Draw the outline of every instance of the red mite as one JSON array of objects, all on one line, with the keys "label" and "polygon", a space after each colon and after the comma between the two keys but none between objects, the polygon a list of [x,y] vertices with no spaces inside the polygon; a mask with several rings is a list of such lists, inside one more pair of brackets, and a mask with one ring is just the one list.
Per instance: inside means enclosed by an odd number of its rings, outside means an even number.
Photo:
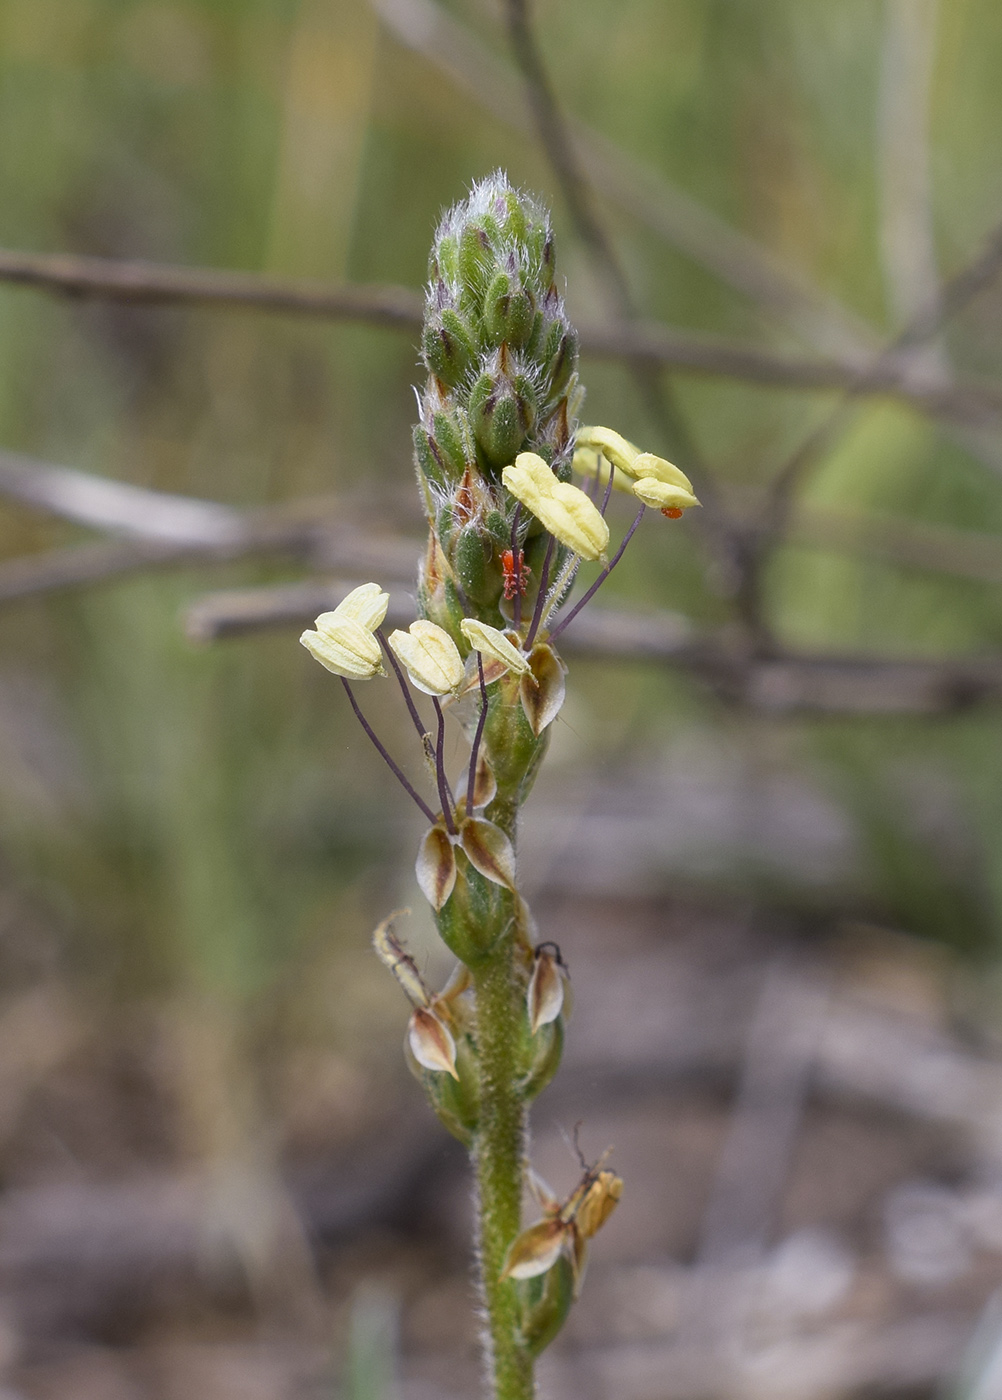
[{"label": "red mite", "polygon": [[662,516],[672,519],[678,519],[682,517],[683,511],[677,507],[665,507],[661,509]]},{"label": "red mite", "polygon": [[524,597],[526,592],[528,578],[531,571],[525,566],[523,550],[517,550],[517,563],[513,549],[508,549],[501,552],[501,560],[504,576],[504,597],[508,600],[513,599],[517,593]]}]

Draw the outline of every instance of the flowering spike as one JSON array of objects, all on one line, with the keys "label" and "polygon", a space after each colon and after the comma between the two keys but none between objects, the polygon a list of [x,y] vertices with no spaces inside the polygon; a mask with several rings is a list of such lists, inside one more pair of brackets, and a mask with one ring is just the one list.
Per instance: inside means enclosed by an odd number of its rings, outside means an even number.
[{"label": "flowering spike", "polygon": [[452,893],[457,879],[457,867],[454,849],[448,834],[443,825],[437,824],[429,829],[422,840],[416,862],[416,876],[422,892],[436,911],[440,911]]},{"label": "flowering spike", "polygon": [[510,840],[500,827],[483,818],[468,817],[463,823],[460,832],[460,840],[463,850],[474,867],[487,879],[494,883],[511,889],[515,888],[515,854]]},{"label": "flowering spike", "polygon": [[540,1027],[557,1019],[561,1012],[564,998],[564,981],[555,954],[544,946],[538,950],[527,993],[527,1000],[531,1034],[535,1037]]},{"label": "flowering spike", "polygon": [[432,622],[417,620],[411,624],[407,633],[397,630],[389,635],[389,645],[406,669],[413,684],[424,693],[441,697],[456,691],[464,678],[465,668],[455,643],[446,631]]},{"label": "flowering spike", "polygon": [[436,1015],[425,1007],[418,1007],[413,1011],[408,1028],[408,1040],[411,1051],[420,1065],[429,1070],[448,1073],[455,1079],[459,1078],[456,1068],[456,1044],[450,1031]]},{"label": "flowering spike", "polygon": [[512,495],[531,511],[554,537],[583,558],[594,561],[604,557],[609,543],[609,528],[597,507],[584,492],[569,483],[560,481],[543,458],[533,453],[520,453],[513,466],[504,467],[501,478]]}]

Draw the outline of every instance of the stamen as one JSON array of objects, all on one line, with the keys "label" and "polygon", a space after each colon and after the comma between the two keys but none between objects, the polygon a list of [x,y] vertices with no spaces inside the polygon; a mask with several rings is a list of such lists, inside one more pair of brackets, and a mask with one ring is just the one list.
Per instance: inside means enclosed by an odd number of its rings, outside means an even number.
[{"label": "stamen", "polygon": [[477,652],[477,660],[482,706],[471,751],[468,779],[466,809],[467,817],[473,814],[477,765],[480,745],[488,711],[488,700],[481,653]]},{"label": "stamen", "polygon": [[411,717],[419,737],[423,743],[427,731],[421,719],[413,699],[408,682],[393,651],[389,646],[381,629],[376,629],[376,635],[394,671],[400,686]]},{"label": "stamen", "polygon": [[555,537],[551,535],[542,567],[538,592],[529,631],[526,638],[525,649],[530,650],[536,637],[543,614],[543,607],[546,595],[550,565],[556,542]]},{"label": "stamen", "polygon": [[618,550],[608,565],[574,607],[560,619],[550,634],[550,641],[555,640],[594,595],[608,577],[619,561],[645,513],[647,507],[642,505],[635,519],[624,537]]},{"label": "stamen", "polygon": [[457,830],[454,819],[451,793],[445,773],[444,758],[444,742],[445,720],[440,701],[436,695],[433,699],[438,724],[435,756],[436,764],[436,773],[439,795],[442,806],[442,813],[449,835],[455,835]]},{"label": "stamen", "polygon": [[430,807],[422,799],[382,744],[361,712],[347,679],[340,677],[353,710],[364,730],[385,762],[401,784],[433,826],[437,820]]}]

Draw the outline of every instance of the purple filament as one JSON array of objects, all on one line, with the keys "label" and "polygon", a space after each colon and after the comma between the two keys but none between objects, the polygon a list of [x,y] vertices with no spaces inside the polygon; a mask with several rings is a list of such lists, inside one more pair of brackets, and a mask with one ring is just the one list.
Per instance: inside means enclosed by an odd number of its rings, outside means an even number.
[{"label": "purple filament", "polygon": [[436,746],[436,775],[439,795],[442,806],[442,813],[449,835],[455,835],[456,831],[450,791],[444,768],[444,741],[445,721],[439,698],[435,695],[433,702],[438,722]]},{"label": "purple filament", "polygon": [[555,640],[594,595],[608,577],[619,561],[645,513],[647,507],[642,505],[614,557],[582,597],[569,612],[560,618],[550,635],[550,641]]},{"label": "purple filament", "polygon": [[[605,491],[601,509],[601,513],[604,519],[612,491],[616,468],[614,463],[610,463],[610,467],[609,480]],[[598,481],[598,476],[595,480]]]},{"label": "purple filament", "polygon": [[381,630],[377,630],[376,635],[393,669],[401,688],[406,704],[419,737],[423,742],[427,730],[422,722],[411,694],[410,688],[395,655],[389,645]]},{"label": "purple filament", "polygon": [[543,615],[543,609],[547,591],[550,565],[556,542],[555,537],[551,535],[544,558],[536,601],[530,626],[525,645],[526,651],[532,647]]},{"label": "purple filament", "polygon": [[406,791],[433,825],[436,821],[436,817],[430,808],[422,799],[382,744],[361,712],[347,679],[341,676],[342,683],[347,694],[353,710],[364,730],[383,759]]},{"label": "purple filament", "polygon": [[471,751],[467,790],[466,813],[468,817],[473,815],[477,765],[479,754],[479,749],[488,712],[488,700],[481,653],[477,652],[477,661],[482,705],[477,727]]}]

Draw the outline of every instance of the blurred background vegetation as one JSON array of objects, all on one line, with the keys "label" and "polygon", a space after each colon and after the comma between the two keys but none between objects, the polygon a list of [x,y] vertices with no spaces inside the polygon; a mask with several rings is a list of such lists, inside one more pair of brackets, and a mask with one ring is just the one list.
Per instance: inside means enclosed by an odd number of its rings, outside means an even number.
[{"label": "blurred background vegetation", "polygon": [[[366,1273],[347,1243],[320,1272],[291,1180],[340,1181],[357,1143],[392,1117],[408,1160],[413,1100],[398,1064],[403,1011],[368,949],[368,931],[391,907],[411,901],[415,826],[328,677],[297,647],[295,625],[201,646],[185,638],[183,611],[209,590],[277,585],[303,576],[296,562],[248,558],[155,571],[3,603],[0,621],[0,1172],[7,1190],[195,1171],[216,1183],[206,1215],[225,1234],[260,1318],[288,1311],[314,1341],[393,1333],[393,1299],[362,1292],[351,1327],[330,1319]],[[552,203],[570,315],[591,326],[610,321],[608,292],[531,124],[497,0],[5,0],[0,10],[0,246],[231,269],[321,282],[422,285],[431,232],[442,209],[497,166]],[[644,320],[807,359],[865,354],[892,340],[980,250],[1002,214],[1002,11],[994,0],[538,0],[537,33],[562,108],[615,148],[657,207],[676,207],[680,190],[764,249],[819,309],[810,324],[740,290],[612,189],[591,194]],[[728,911],[742,928],[779,918],[800,945],[861,924],[882,928],[891,963],[946,958],[936,1006],[991,1049],[998,1041],[1002,939],[1002,747],[997,706],[858,704],[849,716],[730,702],[681,668],[580,659],[572,666],[570,699],[525,849],[538,889],[627,901]],[[362,533],[421,540],[409,445],[417,364],[414,332],[255,312],[62,299],[0,281],[0,447],[132,484],[253,509],[309,499]],[[862,395],[795,483],[795,507],[814,528],[775,542],[762,563],[758,619],[773,647],[946,661],[1002,652],[1002,446],[997,421],[933,414],[905,396]],[[735,529],[753,524],[784,461],[839,402],[838,392],[665,372],[688,442],[654,413],[633,365],[585,356],[586,416],[709,475]],[[623,609],[671,610],[738,651],[751,644],[727,567],[689,520],[683,528],[648,520],[602,600]],[[988,386],[1002,368],[1002,288],[988,287],[912,357],[914,373]],[[15,558],[91,539],[83,529],[6,500],[0,509],[0,555]],[[32,1371],[34,1352],[10,1342],[27,1394],[85,1394],[83,1372]],[[392,696],[372,691],[371,716],[385,738],[402,731]],[[121,1319],[96,1330],[102,1346],[135,1338]],[[362,1355],[345,1375],[382,1373]],[[441,1162],[422,1137],[415,1160]]]}]

